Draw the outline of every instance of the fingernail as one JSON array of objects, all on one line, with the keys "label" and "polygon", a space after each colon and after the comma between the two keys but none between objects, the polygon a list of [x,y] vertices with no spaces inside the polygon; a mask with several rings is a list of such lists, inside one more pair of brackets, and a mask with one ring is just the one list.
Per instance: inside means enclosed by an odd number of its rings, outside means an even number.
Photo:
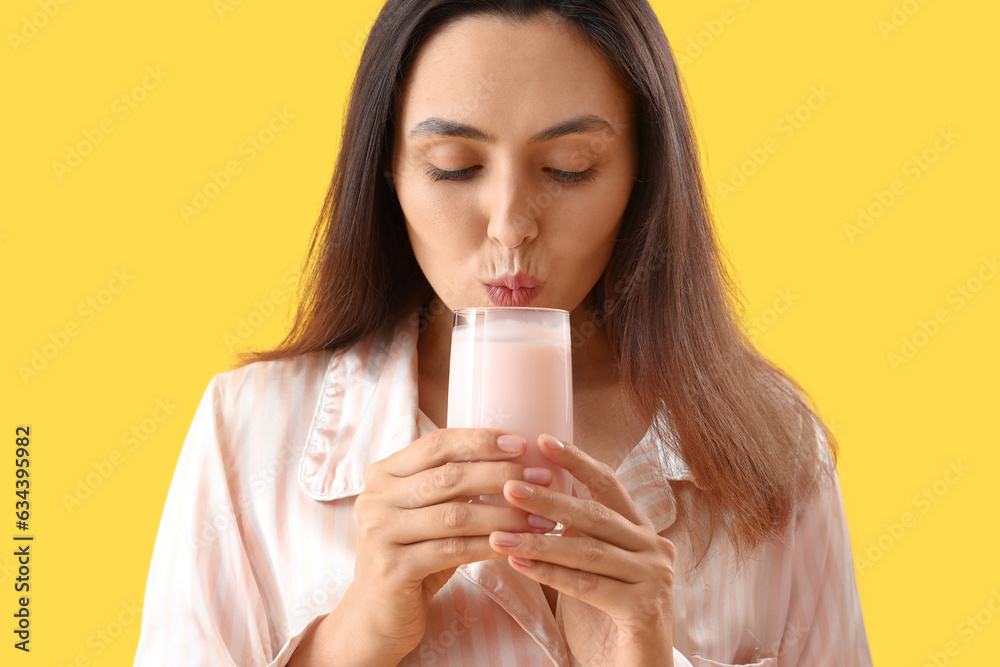
[{"label": "fingernail", "polygon": [[519,534],[496,531],[493,534],[493,540],[498,546],[513,547],[519,546],[523,541],[523,537]]},{"label": "fingernail", "polygon": [[553,436],[546,434],[544,436],[544,440],[546,444],[550,449],[557,450],[561,450],[565,448],[564,444]]},{"label": "fingernail", "polygon": [[539,515],[529,514],[527,518],[528,523],[532,526],[547,531],[554,529],[557,523]]},{"label": "fingernail", "polygon": [[523,470],[523,479],[525,481],[537,484],[546,485],[552,481],[552,473],[549,469],[541,467],[528,467]]},{"label": "fingernail", "polygon": [[520,558],[512,556],[509,556],[509,560],[515,564],[525,568],[529,568],[534,566],[535,562],[533,560]]},{"label": "fingernail", "polygon": [[525,445],[524,439],[516,435],[511,435],[501,435],[496,442],[500,450],[507,452],[520,452]]},{"label": "fingernail", "polygon": [[529,486],[520,482],[514,481],[511,484],[511,494],[516,497],[525,499],[533,497],[535,491]]}]

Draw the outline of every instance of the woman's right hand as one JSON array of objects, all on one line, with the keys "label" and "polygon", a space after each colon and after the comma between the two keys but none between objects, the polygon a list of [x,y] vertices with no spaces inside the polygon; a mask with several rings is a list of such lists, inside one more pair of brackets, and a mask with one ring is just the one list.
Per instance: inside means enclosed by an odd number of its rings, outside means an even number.
[{"label": "woman's right hand", "polygon": [[404,656],[419,644],[425,632],[428,603],[461,564],[506,557],[490,548],[489,536],[492,531],[523,532],[547,532],[556,524],[542,517],[533,517],[538,526],[528,522],[529,513],[519,508],[467,502],[480,495],[502,494],[505,481],[515,479],[546,485],[552,483],[551,471],[510,461],[525,452],[525,439],[496,429],[437,429],[385,459],[372,465],[367,473],[365,489],[356,500],[359,542],[354,579],[344,601],[353,606],[352,615],[361,624],[357,629],[378,642],[387,653]]}]

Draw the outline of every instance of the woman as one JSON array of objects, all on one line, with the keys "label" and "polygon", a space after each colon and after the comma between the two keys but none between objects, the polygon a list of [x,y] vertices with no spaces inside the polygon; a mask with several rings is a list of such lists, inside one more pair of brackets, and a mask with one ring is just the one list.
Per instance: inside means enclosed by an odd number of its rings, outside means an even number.
[{"label": "woman", "polygon": [[[656,16],[642,0],[389,0],[374,24],[359,65],[336,172],[312,243],[306,293],[289,336],[277,349],[248,355],[240,367],[213,378],[195,416],[169,492],[151,566],[137,664],[384,665],[870,665],[829,432],[808,406],[800,387],[757,353],[738,326],[709,221],[696,150],[674,61]],[[451,309],[509,303],[571,310],[575,415],[573,444],[542,437],[536,446],[575,477],[573,497],[548,490],[549,471],[511,462],[528,446],[518,435],[490,429],[445,429]],[[467,504],[467,497],[503,492],[513,507]],[[545,536],[555,519],[569,526],[563,537]]]}]

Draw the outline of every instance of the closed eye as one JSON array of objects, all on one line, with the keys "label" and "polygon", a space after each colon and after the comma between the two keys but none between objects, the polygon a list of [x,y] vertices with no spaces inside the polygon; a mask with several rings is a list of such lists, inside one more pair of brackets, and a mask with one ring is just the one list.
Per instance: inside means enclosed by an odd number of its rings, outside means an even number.
[{"label": "closed eye", "polygon": [[[548,168],[544,169],[553,174],[554,179],[562,183],[570,184],[585,181],[593,181],[596,176],[601,172],[592,167],[583,171],[577,172],[572,172]],[[449,180],[458,181],[467,180],[479,166],[476,166],[454,171],[442,170],[431,165],[428,165],[426,172],[433,181]]]}]

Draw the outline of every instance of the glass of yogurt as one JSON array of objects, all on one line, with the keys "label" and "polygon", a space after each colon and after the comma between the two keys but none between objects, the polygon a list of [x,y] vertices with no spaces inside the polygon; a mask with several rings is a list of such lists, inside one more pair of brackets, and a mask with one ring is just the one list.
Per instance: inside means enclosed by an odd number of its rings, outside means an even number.
[{"label": "glass of yogurt", "polygon": [[[497,428],[521,435],[527,442],[526,453],[514,461],[528,465],[548,468],[553,474],[552,490],[572,494],[572,480],[569,472],[545,458],[538,449],[538,437],[545,432],[564,442],[572,442],[573,411],[570,315],[567,310],[525,307],[480,307],[454,310],[449,374],[447,428]],[[510,505],[502,494],[481,496],[479,502],[503,505]],[[562,534],[563,526],[559,523],[550,534]]]}]

